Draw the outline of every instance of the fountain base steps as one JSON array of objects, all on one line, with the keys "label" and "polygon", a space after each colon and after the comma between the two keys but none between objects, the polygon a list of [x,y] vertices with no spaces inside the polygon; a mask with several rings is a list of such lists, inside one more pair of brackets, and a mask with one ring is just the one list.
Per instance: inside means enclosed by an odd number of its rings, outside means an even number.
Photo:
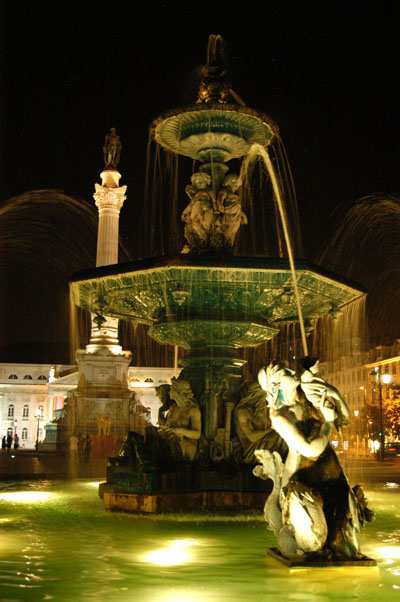
[{"label": "fountain base steps", "polygon": [[290,569],[299,570],[310,568],[339,567],[337,568],[348,567],[376,567],[376,560],[361,554],[359,558],[345,559],[329,559],[325,557],[320,558],[314,557],[308,557],[296,559],[290,559],[285,556],[276,548],[269,548],[267,551],[269,556],[273,558]]},{"label": "fountain base steps", "polygon": [[257,511],[262,509],[271,490],[271,482],[258,480],[249,472],[244,470],[231,474],[221,475],[218,471],[208,470],[191,470],[187,471],[166,473],[154,472],[149,473],[133,472],[119,472],[114,474],[99,486],[99,495],[104,499],[104,508],[136,512],[147,512],[151,513],[164,512],[211,510],[236,510],[240,511],[251,510]]},{"label": "fountain base steps", "polygon": [[165,493],[150,495],[109,491],[104,491],[103,495],[104,509],[109,510],[116,510],[134,513],[146,513],[150,514],[163,513],[210,511],[251,511],[258,512],[262,510],[266,499],[266,494],[261,492],[219,491],[209,491],[186,493]]}]

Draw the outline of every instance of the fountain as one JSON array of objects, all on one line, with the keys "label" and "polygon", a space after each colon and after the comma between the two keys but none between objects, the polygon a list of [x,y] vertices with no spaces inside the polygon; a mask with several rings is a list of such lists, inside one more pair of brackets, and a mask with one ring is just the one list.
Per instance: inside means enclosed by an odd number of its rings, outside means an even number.
[{"label": "fountain", "polygon": [[[346,422],[346,407],[338,392],[316,375],[315,367],[306,357],[296,376],[281,366],[265,368],[260,375],[260,385],[252,384],[246,394],[242,371],[244,362],[238,350],[257,346],[273,338],[281,325],[299,322],[301,331],[304,356],[308,356],[306,332],[316,318],[328,314],[335,315],[344,306],[366,294],[360,287],[304,260],[293,258],[280,186],[267,150],[277,135],[277,126],[265,114],[237,103],[238,98],[226,82],[220,58],[221,36],[211,36],[206,70],[196,104],[167,112],[153,121],[150,131],[157,143],[166,149],[202,163],[186,187],[189,203],[182,213],[186,243],[179,256],[145,259],[121,265],[105,266],[75,274],[69,283],[75,304],[95,314],[149,325],[149,335],[161,344],[180,346],[189,351],[181,361],[183,370],[170,386],[159,391],[161,403],[158,428],[148,427],[145,437],[131,432],[120,455],[112,460],[108,472],[109,491],[104,492],[105,507],[150,512],[187,509],[255,508],[265,501],[264,479],[275,479],[275,493],[283,492],[295,470],[288,468],[296,438],[312,437],[311,452],[300,451],[307,458],[330,458],[329,475],[343,486],[345,512],[360,524],[369,518],[362,492],[350,490],[328,444],[330,429],[335,421],[338,427]],[[234,256],[233,251],[237,231],[248,220],[241,206],[240,176],[229,172],[227,161],[257,154],[263,158],[270,177],[286,241],[289,259]],[[313,519],[321,533],[316,544],[313,529],[306,535],[314,541],[300,544],[300,535],[296,532],[296,544],[279,545],[283,556],[320,553],[331,527],[319,510]],[[292,434],[302,420],[298,410],[301,404],[315,411],[307,416],[319,433]],[[361,558],[356,540],[349,553],[344,552],[342,543],[337,544],[336,557]],[[301,400],[285,393],[284,379],[301,391]],[[301,492],[313,506],[315,500],[310,488]],[[349,539],[357,540],[357,533],[346,523],[350,530]],[[276,507],[281,514],[295,510]],[[272,384],[271,373],[281,376]],[[320,438],[322,447],[315,450]]]}]

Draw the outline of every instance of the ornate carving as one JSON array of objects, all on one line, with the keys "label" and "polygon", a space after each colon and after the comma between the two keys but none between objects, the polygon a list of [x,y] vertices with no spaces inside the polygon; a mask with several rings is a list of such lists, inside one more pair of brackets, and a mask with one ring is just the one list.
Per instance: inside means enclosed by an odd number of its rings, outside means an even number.
[{"label": "ornate carving", "polygon": [[118,215],[126,197],[127,186],[125,185],[121,187],[115,188],[111,188],[99,185],[100,184],[95,183],[95,193],[93,196],[96,205],[99,209],[99,213],[106,210],[110,212],[116,212]]},{"label": "ornate carving", "polygon": [[[119,274],[106,275],[72,283],[72,289],[77,304],[92,312],[154,325],[152,330],[159,341],[188,347],[195,341],[206,340],[209,335],[216,341],[227,341],[226,336],[233,345],[247,344],[255,345],[273,336],[278,324],[297,321],[297,308],[292,297],[287,293],[291,278],[287,260],[278,260],[227,258],[219,265],[209,265],[209,258],[187,256],[171,259],[171,265],[150,265],[146,262],[139,262],[132,271]],[[343,283],[335,281],[320,270],[315,270],[305,261],[297,261],[296,269],[304,319],[309,320],[328,312],[333,304],[337,307],[363,295],[363,292]],[[195,317],[201,321],[195,326]],[[284,304],[282,295],[286,296]]]},{"label": "ornate carving", "polygon": [[211,176],[204,171],[193,173],[191,180],[191,184],[186,186],[186,192],[190,200],[181,217],[185,224],[184,234],[188,244],[183,252],[211,250],[232,249],[234,244],[236,235],[241,224],[247,224],[247,216],[242,212],[239,196],[236,192],[241,184],[240,176],[233,174],[228,174],[223,181],[221,189],[217,190]]}]

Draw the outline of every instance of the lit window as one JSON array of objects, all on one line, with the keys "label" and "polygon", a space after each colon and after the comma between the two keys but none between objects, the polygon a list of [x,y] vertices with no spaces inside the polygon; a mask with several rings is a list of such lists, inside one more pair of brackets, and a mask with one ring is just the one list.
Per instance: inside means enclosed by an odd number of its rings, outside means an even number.
[{"label": "lit window", "polygon": [[32,376],[28,374],[24,376],[23,379],[26,380],[32,380]]},{"label": "lit window", "polygon": [[14,405],[12,404],[11,403],[8,407],[8,418],[10,419],[14,418]]},{"label": "lit window", "polygon": [[24,405],[23,410],[23,418],[25,418],[25,419],[29,418],[29,407],[28,405]]},{"label": "lit window", "polygon": [[12,379],[14,380],[18,379],[18,376],[16,374],[13,374],[9,375],[8,379]]},{"label": "lit window", "polygon": [[22,439],[23,441],[27,441],[28,437],[28,430],[27,428],[23,428],[22,431]]}]

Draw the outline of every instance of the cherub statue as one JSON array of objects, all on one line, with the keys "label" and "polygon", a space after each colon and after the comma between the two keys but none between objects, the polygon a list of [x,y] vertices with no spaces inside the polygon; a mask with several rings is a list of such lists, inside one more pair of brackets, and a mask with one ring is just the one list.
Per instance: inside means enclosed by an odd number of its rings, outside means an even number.
[{"label": "cherub statue", "polygon": [[204,172],[195,172],[191,178],[192,184],[186,187],[186,192],[190,199],[190,202],[183,212],[181,218],[185,223],[185,237],[191,249],[200,249],[208,246],[214,217],[215,196],[211,186],[211,179],[210,175]]},{"label": "cherub statue", "polygon": [[218,193],[217,198],[217,209],[219,214],[215,220],[213,239],[220,237],[220,246],[230,247],[234,246],[236,236],[239,229],[242,224],[247,224],[247,217],[242,210],[239,195],[236,193],[242,182],[238,174],[228,173],[225,178],[222,187]]}]

